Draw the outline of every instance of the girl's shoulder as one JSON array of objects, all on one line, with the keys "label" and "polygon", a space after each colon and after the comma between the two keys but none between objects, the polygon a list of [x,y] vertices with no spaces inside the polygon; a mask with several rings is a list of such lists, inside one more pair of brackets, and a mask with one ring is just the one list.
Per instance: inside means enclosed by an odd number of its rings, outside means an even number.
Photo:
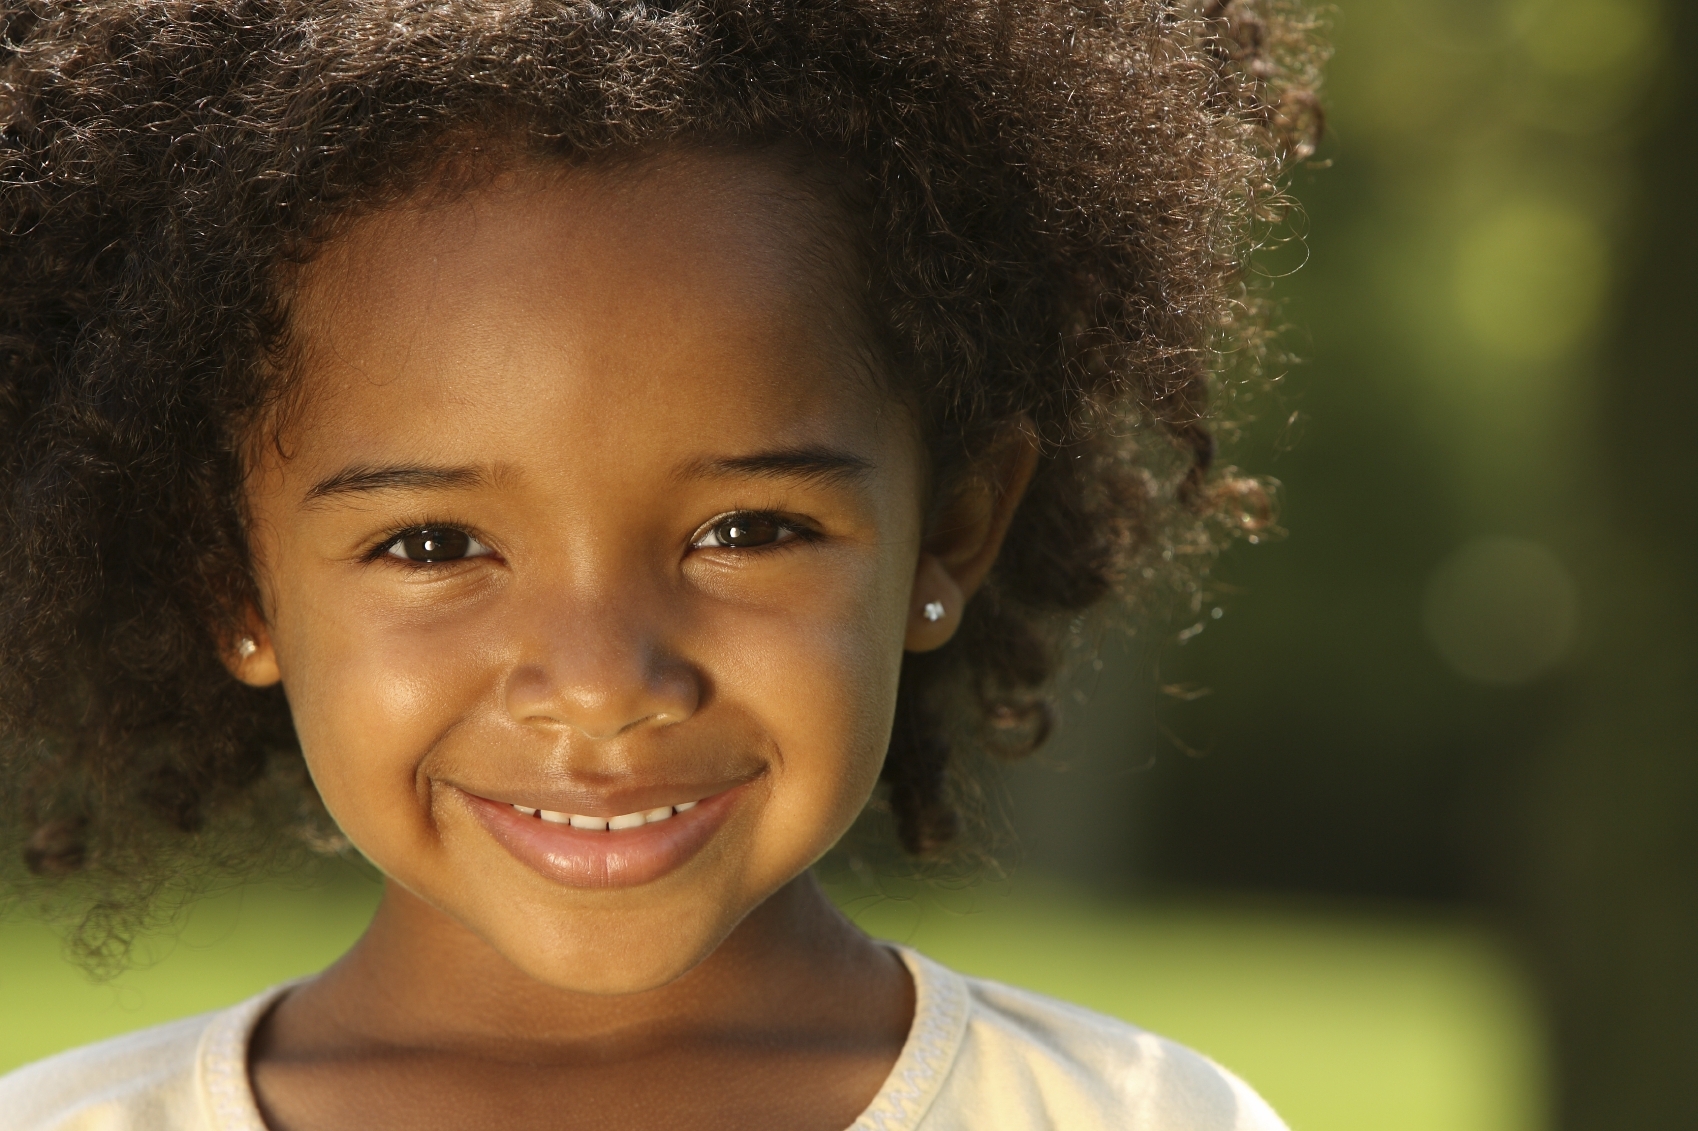
[{"label": "girl's shoulder", "polygon": [[[1286,1131],[1284,1124],[1246,1084],[1202,1055],[1118,1020],[1066,1003],[987,980],[964,977],[909,949],[898,948],[915,981],[916,1011],[909,1037],[883,1088],[849,1131],[1021,1131],[1033,1127],[1064,1127],[1072,1131],[1100,1131],[1135,1126],[1144,1131]],[[0,1131],[264,1131],[246,1074],[247,1044],[255,1023],[285,987],[277,987],[230,1009],[168,1024],[67,1052],[0,1077]]]},{"label": "girl's shoulder", "polygon": [[918,989],[914,1028],[889,1081],[851,1131],[999,1131],[1044,1126],[1084,1131],[1135,1126],[1148,1131],[1286,1131],[1285,1125],[1249,1086],[1201,1054],[1121,1021],[1070,1004],[988,980],[964,977],[910,950],[900,950]]},{"label": "girl's shoulder", "polygon": [[68,1051],[0,1076],[0,1131],[152,1131],[161,1127],[179,1131],[264,1131],[247,1082],[245,1062],[248,1038],[257,1020],[285,987],[276,987],[226,1010],[179,1020]]}]

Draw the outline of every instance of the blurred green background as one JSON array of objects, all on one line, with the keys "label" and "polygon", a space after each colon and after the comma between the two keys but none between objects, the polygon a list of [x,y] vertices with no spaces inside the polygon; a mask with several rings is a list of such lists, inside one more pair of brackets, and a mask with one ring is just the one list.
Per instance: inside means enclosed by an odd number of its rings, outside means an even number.
[{"label": "blurred green background", "polygon": [[[1698,41],[1693,11],[1655,0],[1343,0],[1330,11],[1329,135],[1316,166],[1297,174],[1301,238],[1269,254],[1294,355],[1277,391],[1244,399],[1251,419],[1226,456],[1283,482],[1282,538],[1221,557],[1197,615],[1128,640],[1106,629],[1062,692],[1067,712],[1054,747],[1006,780],[1018,847],[1004,855],[1012,877],[969,889],[844,886],[839,895],[866,925],[961,967],[1094,1005],[1193,1044],[1242,1072],[1302,1131],[1602,1131],[1688,1128],[1698,1121],[1698,722],[1693,712],[1698,620],[1688,580],[1698,548],[1698,482],[1687,462],[1698,385],[1692,377],[1698,103],[1684,46]],[[222,1003],[328,961],[358,933],[374,891],[352,871],[321,888],[258,887],[206,902],[178,938],[152,942],[152,964],[97,986],[62,961],[52,933],[22,920],[0,924],[0,1070],[81,1041]]]}]

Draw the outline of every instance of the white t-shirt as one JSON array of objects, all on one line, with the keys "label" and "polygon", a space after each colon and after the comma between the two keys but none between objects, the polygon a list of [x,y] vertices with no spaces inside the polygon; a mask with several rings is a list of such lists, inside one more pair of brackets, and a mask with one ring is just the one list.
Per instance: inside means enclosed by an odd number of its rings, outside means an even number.
[{"label": "white t-shirt", "polygon": [[[965,978],[908,949],[898,948],[917,986],[915,1019],[900,1055],[882,1089],[848,1131],[1110,1131],[1286,1131],[1284,1124],[1248,1086],[1203,1056],[1125,1023],[1055,1000],[985,980]],[[224,1011],[186,1019],[67,1052],[0,1077],[0,1131],[264,1131],[245,1070],[247,1046],[253,1026],[286,987],[278,987]]]}]

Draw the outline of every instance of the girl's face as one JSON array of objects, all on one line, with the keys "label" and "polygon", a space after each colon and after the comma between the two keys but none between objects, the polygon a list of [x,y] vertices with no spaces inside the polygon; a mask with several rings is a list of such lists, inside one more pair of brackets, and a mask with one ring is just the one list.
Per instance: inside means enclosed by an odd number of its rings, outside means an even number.
[{"label": "girl's face", "polygon": [[878,384],[854,347],[856,323],[838,281],[844,263],[814,221],[825,214],[787,174],[757,159],[693,156],[617,173],[531,171],[451,203],[404,207],[358,222],[305,271],[293,305],[303,395],[277,445],[266,444],[249,482],[253,535],[265,601],[259,651],[239,666],[250,683],[282,678],[312,778],[342,829],[392,880],[472,931],[530,976],[561,988],[619,993],[660,986],[697,964],[760,902],[815,861],[848,827],[873,789],[888,740],[904,643],[941,641],[953,625],[923,619],[931,557],[921,553],[925,461],[910,414]]}]

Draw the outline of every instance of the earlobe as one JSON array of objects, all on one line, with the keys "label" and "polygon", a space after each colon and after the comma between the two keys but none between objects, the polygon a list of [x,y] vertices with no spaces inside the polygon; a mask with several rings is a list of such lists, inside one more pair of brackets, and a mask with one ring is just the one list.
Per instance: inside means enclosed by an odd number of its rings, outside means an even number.
[{"label": "earlobe", "polygon": [[1012,518],[1036,469],[1039,453],[1036,437],[1024,419],[979,461],[972,474],[942,509],[934,529],[923,545],[911,595],[906,650],[917,652],[931,651],[948,642],[959,628],[966,603],[983,583],[1002,547]]},{"label": "earlobe", "polygon": [[252,687],[268,687],[280,682],[281,675],[269,632],[254,614],[250,611],[247,617],[247,629],[228,644],[221,658],[226,667],[236,679]]},{"label": "earlobe", "polygon": [[925,652],[935,650],[950,640],[958,629],[965,604],[965,595],[956,581],[933,553],[922,552],[916,571],[911,598],[905,649],[911,652]]}]

